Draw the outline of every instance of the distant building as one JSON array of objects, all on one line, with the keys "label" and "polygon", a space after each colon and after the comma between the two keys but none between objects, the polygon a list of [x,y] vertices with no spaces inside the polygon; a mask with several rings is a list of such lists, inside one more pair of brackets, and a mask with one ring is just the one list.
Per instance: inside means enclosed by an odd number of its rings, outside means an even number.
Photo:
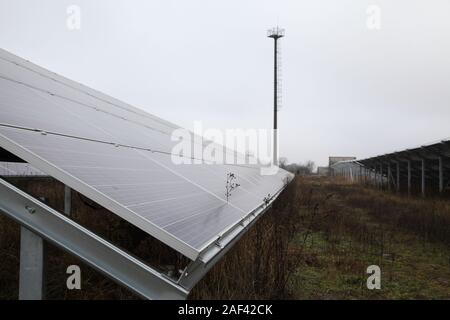
[{"label": "distant building", "polygon": [[321,166],[317,167],[317,174],[321,176],[327,176],[329,173],[329,167],[324,166]]},{"label": "distant building", "polygon": [[330,167],[334,164],[338,162],[343,161],[356,160],[356,157],[350,156],[330,156],[329,159],[329,167]]},{"label": "distant building", "polygon": [[350,156],[330,156],[329,159],[329,170],[328,174],[332,176],[336,175],[332,166],[337,163],[343,161],[347,161],[356,160],[356,157]]}]

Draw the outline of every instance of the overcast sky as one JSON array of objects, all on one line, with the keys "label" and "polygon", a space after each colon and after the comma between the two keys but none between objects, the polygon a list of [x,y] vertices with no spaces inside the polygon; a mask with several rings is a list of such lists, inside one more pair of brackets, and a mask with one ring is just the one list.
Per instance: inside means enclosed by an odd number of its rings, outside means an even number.
[{"label": "overcast sky", "polygon": [[[0,47],[60,74],[106,93],[191,130],[196,120],[201,120],[205,128],[270,128],[272,124],[273,40],[266,38],[266,29],[278,24],[287,30],[282,41],[283,106],[279,114],[280,140],[280,153],[292,162],[314,161],[320,165],[326,164],[330,155],[353,155],[361,158],[414,146],[450,137],[450,0],[371,0],[248,1],[242,0],[178,0],[142,1],[87,0],[83,1],[47,0],[0,0]],[[81,30],[70,30],[67,26],[67,7],[77,5],[81,10]],[[369,4],[380,9],[380,29],[372,29],[367,26]]]}]

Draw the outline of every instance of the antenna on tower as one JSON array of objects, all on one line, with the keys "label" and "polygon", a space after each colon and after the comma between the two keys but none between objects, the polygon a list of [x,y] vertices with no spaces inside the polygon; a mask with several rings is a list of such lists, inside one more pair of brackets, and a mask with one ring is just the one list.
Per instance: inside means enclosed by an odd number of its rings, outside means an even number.
[{"label": "antenna on tower", "polygon": [[281,55],[280,50],[278,46],[278,39],[279,39],[285,36],[285,30],[280,28],[278,26],[268,30],[267,33],[267,37],[274,39],[274,120],[273,155],[273,162],[276,166],[278,162],[277,129],[277,113],[281,105],[281,59]]}]

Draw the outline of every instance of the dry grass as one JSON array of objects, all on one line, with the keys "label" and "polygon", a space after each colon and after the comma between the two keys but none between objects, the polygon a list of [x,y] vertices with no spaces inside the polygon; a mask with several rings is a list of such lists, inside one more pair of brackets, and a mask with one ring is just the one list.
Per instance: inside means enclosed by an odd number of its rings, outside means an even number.
[{"label": "dry grass", "polygon": [[[290,204],[297,203],[299,194],[292,184],[279,198],[277,202],[241,240],[192,292],[190,299],[277,298],[288,298],[287,285],[289,277],[296,270],[297,264],[293,258],[298,252],[290,246],[296,234],[298,206]],[[74,193],[72,197],[72,218],[82,225],[153,266],[157,266],[164,272],[183,269],[188,260],[136,228],[78,194]],[[84,265],[77,259],[48,244],[47,299],[132,299],[136,297],[92,269]],[[0,215],[0,255],[6,258],[0,268],[0,299],[16,299],[18,295],[18,280],[20,233],[19,225]],[[19,179],[14,181],[15,185],[36,197],[45,197],[48,201],[48,205],[62,213],[64,189],[62,183],[49,179],[32,180]],[[81,265],[82,270],[82,290],[67,290],[65,286],[67,266],[73,264]]]},{"label": "dry grass", "polygon": [[289,278],[298,268],[300,262],[301,248],[292,245],[300,227],[299,221],[301,197],[296,182],[290,185],[280,196],[273,206],[224,258],[221,262],[217,264],[201,282],[195,287],[190,296],[191,299],[284,299],[292,297],[292,292],[289,291],[288,284]]},{"label": "dry grass", "polygon": [[[408,198],[336,180],[324,179],[305,179],[300,185],[304,192],[313,193],[312,199],[320,206],[318,221],[313,227],[313,233],[304,248],[303,263],[292,280],[291,286],[296,289],[296,297],[309,299],[417,299],[450,298],[450,209],[448,201],[432,199]],[[366,287],[366,267],[372,264],[380,265],[382,272],[382,290],[369,291]]]},{"label": "dry grass", "polygon": [[[285,299],[450,298],[450,206],[448,201],[406,198],[335,180],[299,177],[282,193],[272,207],[191,292],[190,299]],[[73,195],[73,219],[153,266],[159,266],[162,271],[177,270],[186,265],[187,260],[149,236],[84,198]],[[54,247],[49,245],[48,258],[47,297],[51,299],[133,299],[137,297],[71,256]],[[16,299],[18,292],[19,245],[19,226],[8,219],[0,215],[0,299]],[[19,180],[14,183],[36,197],[43,196],[49,199],[49,205],[59,211],[63,209],[63,185],[52,180],[35,183]],[[365,270],[369,264],[380,264],[383,274],[381,291],[370,291],[365,288],[366,275]],[[82,290],[66,290],[66,267],[71,264],[79,264],[82,269]]]}]

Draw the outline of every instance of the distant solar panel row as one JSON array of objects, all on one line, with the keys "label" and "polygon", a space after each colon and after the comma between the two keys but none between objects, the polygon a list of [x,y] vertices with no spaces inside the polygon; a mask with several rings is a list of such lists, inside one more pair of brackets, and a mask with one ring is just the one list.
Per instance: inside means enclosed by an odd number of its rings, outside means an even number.
[{"label": "distant solar panel row", "polygon": [[39,170],[26,163],[18,163],[4,162],[0,162],[0,177],[25,177],[42,176],[46,176],[46,174]]},{"label": "distant solar panel row", "polygon": [[[37,168],[51,175],[162,241],[193,260],[219,236],[261,205],[268,194],[274,195],[283,188],[286,178],[291,178],[290,174],[282,170],[272,176],[262,176],[258,166],[216,165],[201,164],[187,165],[177,165],[172,162],[170,153],[175,143],[169,135],[179,127],[33,65],[4,51],[0,51],[0,146],[27,161]],[[226,174],[233,171],[241,185],[228,202],[225,196]]]}]

